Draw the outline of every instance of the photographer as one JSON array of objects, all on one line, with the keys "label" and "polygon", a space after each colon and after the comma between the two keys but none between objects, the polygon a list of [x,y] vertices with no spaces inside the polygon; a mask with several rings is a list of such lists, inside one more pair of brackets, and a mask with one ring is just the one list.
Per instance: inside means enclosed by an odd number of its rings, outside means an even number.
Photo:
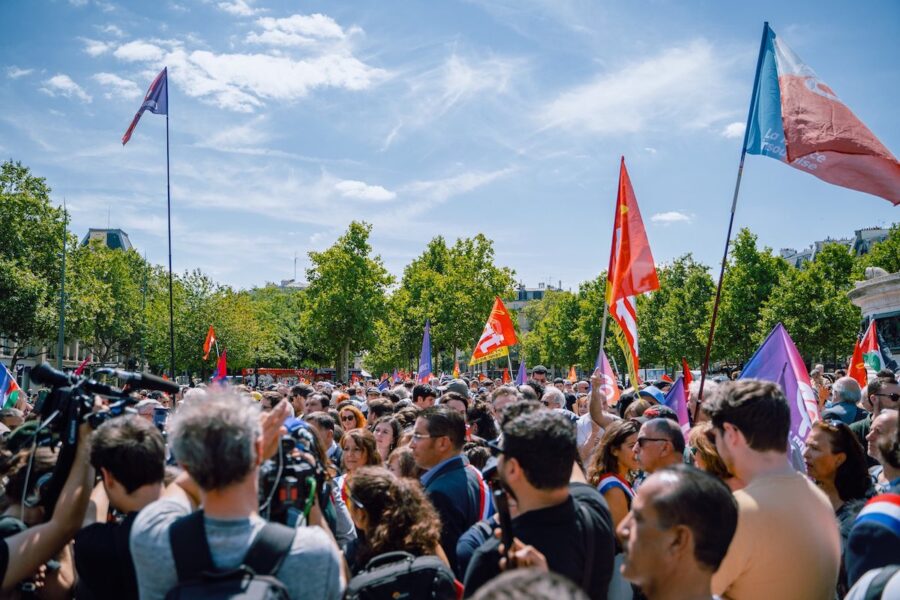
[{"label": "photographer", "polygon": [[[278,449],[282,425],[290,412],[288,401],[282,401],[261,418],[258,407],[250,402],[226,393],[211,394],[202,402],[184,401],[169,425],[169,440],[178,463],[185,471],[164,493],[164,497],[144,508],[133,522],[130,543],[140,595],[143,600],[162,599],[173,588],[186,582],[190,565],[186,564],[203,558],[179,543],[174,548],[169,537],[197,542],[196,538],[179,538],[179,533],[196,524],[202,527],[199,547],[207,547],[210,564],[201,569],[222,571],[235,569],[247,560],[248,550],[267,525],[258,513],[260,464]],[[274,574],[292,598],[339,598],[345,584],[342,559],[317,506],[313,505],[309,523],[316,526],[296,528],[289,549]],[[191,513],[201,503],[202,513]]]},{"label": "photographer", "polygon": [[81,424],[78,429],[78,441],[75,452],[74,461],[62,489],[51,518],[48,522],[37,525],[0,541],[0,573],[2,573],[2,591],[10,591],[22,580],[35,574],[41,566],[57,556],[80,528],[88,501],[94,473],[89,462],[89,438],[91,431],[89,424]]},{"label": "photographer", "polygon": [[[102,482],[95,487],[89,509],[84,521],[85,527],[75,536],[75,565],[79,575],[78,597],[91,599],[129,599],[138,597],[137,583],[129,549],[129,534],[139,511],[162,496],[165,471],[165,441],[156,426],[139,416],[131,415],[113,419],[102,424],[93,435],[90,456],[91,464],[102,477]],[[126,515],[121,523],[106,523],[109,506]]]}]

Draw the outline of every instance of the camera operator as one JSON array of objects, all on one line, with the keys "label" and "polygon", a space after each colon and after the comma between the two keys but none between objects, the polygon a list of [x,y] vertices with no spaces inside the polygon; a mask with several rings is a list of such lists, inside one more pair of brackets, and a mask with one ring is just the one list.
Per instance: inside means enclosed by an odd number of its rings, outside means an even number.
[{"label": "camera operator", "polygon": [[[140,596],[144,600],[161,599],[180,582],[178,572],[187,573],[192,555],[186,555],[186,547],[173,548],[169,537],[200,519],[213,570],[221,571],[234,569],[243,563],[251,546],[267,523],[258,515],[260,463],[278,450],[282,425],[291,411],[285,399],[261,418],[258,405],[224,392],[210,394],[206,401],[184,401],[169,425],[169,441],[179,464],[185,471],[166,490],[162,498],[143,509],[134,521],[130,538],[130,544]],[[275,572],[275,578],[283,584],[292,598],[340,598],[345,584],[344,565],[338,549],[317,506],[313,505],[309,521],[314,526],[296,528],[290,548]],[[195,517],[191,512],[201,503],[204,511]],[[173,555],[177,553],[181,558],[177,564]]]},{"label": "camera operator", "polygon": [[89,438],[91,431],[90,424],[80,424],[78,431],[78,441],[75,452],[73,464],[66,479],[50,520],[15,534],[0,541],[0,574],[2,574],[2,591],[12,590],[19,582],[35,574],[42,565],[55,558],[65,547],[81,526],[90,493],[94,473],[89,462]]},{"label": "camera operator", "polygon": [[[78,599],[136,599],[138,595],[137,583],[129,547],[129,534],[139,511],[162,496],[165,471],[166,448],[164,440],[157,427],[140,416],[130,415],[110,420],[102,424],[92,436],[90,462],[102,477],[102,482],[95,487],[84,523],[85,527],[75,536],[75,564],[79,576]],[[120,523],[106,523],[109,506],[126,516]]]}]

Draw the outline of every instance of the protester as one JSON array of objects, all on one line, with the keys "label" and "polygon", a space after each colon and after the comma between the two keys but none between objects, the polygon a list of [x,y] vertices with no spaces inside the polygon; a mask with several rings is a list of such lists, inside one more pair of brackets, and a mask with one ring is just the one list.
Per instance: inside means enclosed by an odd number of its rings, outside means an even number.
[{"label": "protester", "polygon": [[713,439],[712,424],[707,420],[691,428],[688,437],[688,448],[693,459],[696,467],[719,478],[733,491],[740,489],[746,484],[730,473],[718,453]]},{"label": "protester", "polygon": [[492,441],[497,439],[499,432],[490,403],[481,399],[476,399],[472,403],[467,411],[467,416],[466,420],[470,427],[470,437],[474,439],[478,438],[487,441]]},{"label": "protester", "polygon": [[900,385],[893,379],[894,375],[891,371],[889,380],[887,377],[880,377],[870,382],[867,387],[867,398],[871,407],[871,413],[861,420],[853,423],[851,428],[862,446],[866,446],[866,438],[872,425],[873,420],[877,417],[883,409],[900,409]]},{"label": "protester", "polygon": [[465,439],[465,423],[460,414],[446,406],[435,406],[423,411],[416,420],[410,445],[418,467],[425,470],[421,480],[424,490],[439,514],[442,524],[441,545],[459,579],[462,574],[458,572],[456,558],[456,544],[461,534],[485,515],[487,490],[480,474],[469,466],[467,458],[461,453]]},{"label": "protester", "polygon": [[[582,587],[591,598],[605,598],[611,580],[615,549],[613,530],[609,509],[597,490],[583,481],[583,474],[575,465],[577,450],[574,427],[564,415],[550,411],[538,411],[516,417],[503,425],[502,445],[496,445],[498,477],[504,489],[516,500],[518,514],[512,521],[512,533],[522,544],[531,545],[546,558],[549,570],[565,576]],[[499,572],[499,539],[493,538],[484,543],[473,555],[465,576],[465,593],[470,596]]]},{"label": "protester", "polygon": [[816,421],[807,437],[804,458],[808,475],[827,496],[834,510],[841,536],[842,565],[837,586],[838,597],[842,597],[848,592],[849,588],[844,567],[844,557],[848,537],[855,519],[862,507],[871,487],[871,483],[866,466],[865,454],[849,427],[842,420]]},{"label": "protester", "polygon": [[[174,555],[185,548],[173,548],[170,538],[170,529],[199,506],[203,506],[202,512],[195,513],[205,534],[213,566],[217,569],[232,569],[241,564],[250,545],[266,524],[258,515],[259,464],[276,451],[279,443],[279,429],[291,410],[286,401],[280,402],[262,421],[254,405],[229,394],[212,394],[204,402],[184,402],[172,420],[169,429],[169,439],[179,464],[186,470],[167,488],[163,498],[144,508],[134,521],[130,541],[141,600],[162,599],[179,581]],[[318,508],[315,504],[310,515],[311,527],[296,527],[294,541],[275,576],[286,586],[292,598],[339,598],[345,584],[340,553]]]},{"label": "protester", "polygon": [[303,414],[305,415],[317,412],[322,412],[328,410],[330,403],[330,399],[327,395],[319,393],[313,393],[306,398],[303,405],[304,407]]},{"label": "protester", "polygon": [[882,493],[888,492],[895,493],[900,493],[900,456],[893,450],[898,432],[898,411],[893,409],[882,410],[874,420],[866,438],[868,455],[879,464],[871,470],[877,492]]},{"label": "protester", "polygon": [[624,545],[625,555],[622,572],[625,578],[633,582],[649,600],[672,599],[709,599],[712,577],[722,563],[738,525],[738,507],[728,488],[718,478],[688,466],[677,465],[656,472],[646,480],[636,494],[629,513],[619,526],[617,532]]},{"label": "protester", "polygon": [[341,444],[343,460],[343,473],[334,480],[333,498],[336,504],[346,506],[348,502],[349,485],[356,471],[360,468],[366,466],[380,466],[382,462],[373,434],[365,428],[351,430],[345,433],[341,440]]},{"label": "protester", "polygon": [[860,512],[853,526],[847,543],[846,564],[848,583],[852,586],[870,570],[891,565],[900,565],[900,494],[887,493],[873,497]]},{"label": "protester", "polygon": [[379,456],[382,458],[382,463],[386,463],[387,459],[392,451],[396,448],[399,442],[402,432],[400,425],[392,416],[383,416],[374,423],[372,430]]},{"label": "protester", "polygon": [[420,470],[417,466],[412,449],[407,446],[400,446],[391,452],[386,463],[387,468],[396,476],[419,480]]},{"label": "protester", "polygon": [[867,413],[858,406],[861,399],[861,390],[858,382],[850,377],[841,377],[833,384],[831,390],[834,400],[826,404],[822,416],[823,420],[837,419],[849,425],[866,417]]},{"label": "protester", "polygon": [[335,431],[336,425],[334,420],[327,412],[310,412],[304,416],[304,420],[311,426],[321,440],[326,450],[326,454],[337,474],[342,470],[343,462],[343,451],[340,445],[335,441]]},{"label": "protester", "polygon": [[344,404],[343,406],[339,406],[338,409],[342,428],[344,432],[348,432],[351,430],[365,428],[367,422],[365,417],[360,410],[351,404]]},{"label": "protester", "polygon": [[644,473],[649,474],[671,465],[682,463],[685,447],[684,437],[678,424],[667,418],[653,418],[644,423],[641,427],[633,447],[635,458]]},{"label": "protester", "polygon": [[455,392],[450,391],[443,394],[440,399],[440,404],[450,408],[462,416],[465,422],[467,414],[469,403],[469,397]]},{"label": "protester", "polygon": [[547,378],[548,370],[545,366],[541,365],[537,365],[532,369],[531,374],[531,379],[541,384],[542,386],[547,384]]},{"label": "protester", "polygon": [[441,523],[436,512],[417,483],[409,479],[398,478],[385,469],[378,467],[362,467],[355,475],[350,485],[348,508],[358,531],[362,532],[359,545],[351,563],[351,572],[355,573],[366,565],[371,558],[384,553],[398,551],[408,552],[414,556],[437,555],[444,561],[448,560],[440,545]]},{"label": "protester", "polygon": [[[161,497],[165,472],[166,450],[165,442],[157,427],[136,416],[123,416],[106,422],[95,431],[91,440],[91,464],[103,478],[92,494],[92,503],[84,522],[85,526],[75,537],[75,563],[78,574],[78,596],[97,600],[134,598],[138,596],[137,582],[129,546],[129,537],[134,521],[140,510]],[[107,514],[111,507],[125,516],[121,523],[107,522]]]},{"label": "protester", "polygon": [[607,503],[611,513],[613,525],[617,526],[624,519],[630,508],[634,493],[631,486],[632,474],[640,468],[635,456],[634,447],[637,442],[640,424],[633,420],[621,420],[612,424],[605,432],[588,470],[588,482],[596,487]]},{"label": "protester", "polygon": [[305,415],[311,412],[320,411],[324,408],[320,407],[307,406],[306,400],[315,392],[314,387],[302,383],[293,386],[290,390],[289,395],[290,402],[294,410],[295,416]]},{"label": "protester", "polygon": [[[553,572],[549,572],[544,568],[516,568],[505,572],[486,583],[473,597],[473,600],[519,600],[525,598],[529,600],[587,600],[588,596],[574,583],[569,579]],[[523,554],[536,555],[533,547],[528,546],[519,552]],[[524,562],[521,556],[518,561]]]},{"label": "protester", "polygon": [[496,420],[499,420],[500,415],[505,407],[510,404],[516,402],[517,398],[517,391],[515,387],[506,385],[497,388],[490,395],[491,410]]},{"label": "protester", "polygon": [[713,578],[712,592],[734,599],[757,598],[780,600],[826,599],[833,596],[838,577],[840,561],[840,537],[832,506],[825,494],[808,479],[791,467],[788,457],[788,439],[791,418],[790,409],[780,387],[774,383],[748,379],[723,384],[716,395],[704,405],[712,422],[717,451],[728,469],[747,484],[744,488],[733,493],[739,508],[738,528],[724,560]]},{"label": "protester", "polygon": [[702,408],[703,404],[715,395],[717,389],[719,384],[713,379],[707,378],[703,383],[703,402],[699,398],[701,381],[698,379],[692,381],[688,388],[688,410],[690,418],[695,424],[703,422],[708,420],[708,415]]},{"label": "protester", "polygon": [[431,385],[421,384],[415,386],[412,391],[412,404],[421,410],[423,410],[434,405],[437,395],[436,391]]}]

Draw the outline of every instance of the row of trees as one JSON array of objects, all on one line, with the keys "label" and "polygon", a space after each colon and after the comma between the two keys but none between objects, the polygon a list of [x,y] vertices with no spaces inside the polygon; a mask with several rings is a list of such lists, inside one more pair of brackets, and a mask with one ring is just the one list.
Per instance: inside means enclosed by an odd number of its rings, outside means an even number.
[{"label": "row of trees", "polygon": [[[200,350],[207,329],[211,324],[228,350],[229,367],[236,369],[258,365],[273,367],[334,366],[345,378],[350,357],[363,353],[366,368],[377,373],[416,365],[425,321],[430,318],[434,369],[449,370],[458,351],[467,355],[481,332],[495,296],[510,298],[515,286],[514,270],[496,265],[492,242],[482,234],[449,242],[436,236],[396,281],[369,245],[370,224],[353,222],[333,246],[322,252],[311,252],[307,290],[285,290],[272,285],[241,291],[217,283],[198,270],[174,276],[176,370],[202,373],[213,365],[203,361]],[[746,229],[739,232],[733,244],[726,272],[712,360],[734,366],[747,359],[776,322],[783,322],[807,360],[832,360],[850,354],[860,315],[845,294],[870,264],[894,272],[900,270],[900,228],[894,227],[888,240],[876,245],[870,254],[856,259],[841,245],[826,245],[813,261],[795,269],[766,248],[759,248],[756,237]],[[162,267],[149,264],[135,251],[110,250],[101,244],[80,246],[75,235],[66,235],[66,338],[79,340],[99,362],[121,359],[134,365],[144,360],[153,370],[163,371],[169,358],[168,275]],[[0,297],[0,330],[16,362],[31,348],[54,344],[57,335],[65,214],[50,203],[50,188],[21,164],[7,161],[0,168]],[[674,368],[684,356],[692,366],[700,365],[705,347],[715,287],[710,269],[688,254],[659,267],[660,290],[638,300],[642,365]],[[517,351],[529,364],[593,366],[601,331],[606,274],[582,283],[576,291],[553,291],[523,309],[530,326]],[[622,355],[609,335],[606,351],[621,364]]]}]

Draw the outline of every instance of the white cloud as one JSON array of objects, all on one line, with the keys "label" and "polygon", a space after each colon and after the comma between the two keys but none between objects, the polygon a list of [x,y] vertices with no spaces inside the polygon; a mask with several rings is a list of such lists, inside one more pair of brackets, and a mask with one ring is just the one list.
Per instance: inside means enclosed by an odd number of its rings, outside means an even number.
[{"label": "white cloud", "polygon": [[136,40],[120,46],[113,53],[115,57],[121,60],[129,62],[135,62],[158,61],[163,58],[164,54],[163,49],[156,45],[145,42],[140,40]]},{"label": "white cloud", "polygon": [[31,74],[35,69],[22,69],[15,66],[11,66],[6,69],[7,76],[11,79],[17,79],[24,76]]},{"label": "white cloud", "polygon": [[652,147],[645,147],[644,150],[649,154],[653,155],[657,154],[657,149],[656,149]]},{"label": "white cloud", "polygon": [[278,19],[267,17],[257,19],[257,24],[264,30],[260,33],[252,32],[247,36],[246,41],[251,43],[274,46],[310,46],[322,40],[341,40],[345,38],[345,33],[342,27],[331,17],[317,13],[310,15],[304,15],[296,14],[286,18]]},{"label": "white cloud", "polygon": [[44,86],[39,89],[51,96],[75,97],[86,103],[93,101],[91,96],[68,76],[64,74],[57,74],[44,82]]},{"label": "white cloud", "polygon": [[84,52],[93,57],[99,56],[109,51],[113,46],[113,44],[87,38],[81,38],[81,40],[85,45]]},{"label": "white cloud", "polygon": [[240,148],[245,149],[263,144],[270,140],[270,135],[264,130],[265,116],[259,116],[243,124],[223,129],[197,146],[220,150],[229,151]]},{"label": "white cloud", "polygon": [[335,185],[335,189],[345,198],[375,202],[385,202],[390,201],[396,198],[397,194],[381,186],[375,185],[371,185],[361,181],[351,180],[344,180],[339,182]]},{"label": "white cloud", "polygon": [[142,93],[139,87],[133,82],[111,73],[100,72],[92,76],[93,80],[109,89],[109,91],[103,95],[108,99],[116,98],[133,99],[141,97]]},{"label": "white cloud", "polygon": [[109,34],[120,38],[125,36],[123,30],[114,24],[108,24],[99,28],[101,32]]},{"label": "white cloud", "polygon": [[229,2],[219,2],[217,6],[222,10],[230,14],[237,16],[251,16],[262,11],[249,5],[252,3],[245,0],[233,0]]},{"label": "white cloud", "polygon": [[725,80],[726,63],[712,46],[704,40],[696,40],[685,46],[669,48],[657,55],[599,76],[592,81],[564,92],[542,109],[538,118],[547,127],[557,127],[600,135],[638,132],[646,129],[682,127],[706,127],[727,114],[725,97],[731,89]]},{"label": "white cloud", "polygon": [[742,138],[744,135],[746,124],[740,121],[738,122],[733,122],[727,125],[722,131],[722,136],[726,138]]},{"label": "white cloud", "polygon": [[88,0],[69,0],[69,4],[76,7],[82,7],[88,4]]},{"label": "white cloud", "polygon": [[681,223],[681,222],[688,223],[693,219],[688,215],[684,213],[676,211],[670,211],[653,214],[651,218],[651,222],[664,224]]},{"label": "white cloud", "polygon": [[423,213],[453,197],[465,194],[512,174],[517,169],[510,167],[503,169],[485,172],[471,171],[450,177],[441,179],[415,181],[400,188],[400,192],[405,196],[411,196],[411,202],[391,217],[402,216],[407,217]]}]

